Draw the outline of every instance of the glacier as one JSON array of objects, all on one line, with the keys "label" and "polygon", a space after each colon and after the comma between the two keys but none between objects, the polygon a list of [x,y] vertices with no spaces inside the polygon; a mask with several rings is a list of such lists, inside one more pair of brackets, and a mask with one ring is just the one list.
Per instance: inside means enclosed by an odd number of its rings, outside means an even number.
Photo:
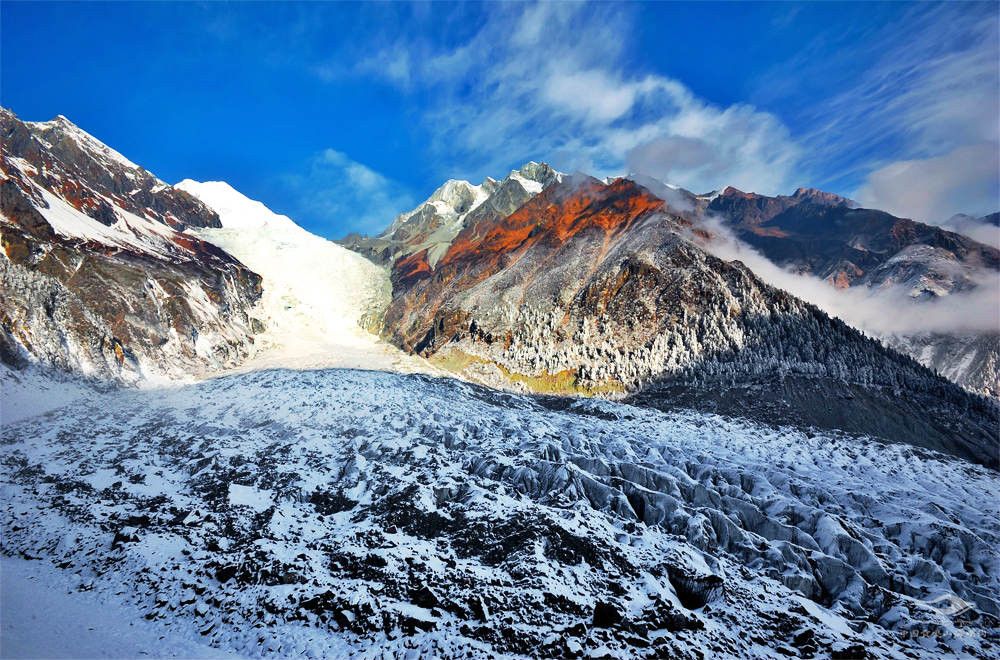
[{"label": "glacier", "polygon": [[[665,413],[613,402],[513,395],[447,378],[354,369],[271,369],[153,390],[113,391],[0,430],[2,553],[56,565],[101,598],[125,602],[187,643],[203,642],[238,655],[525,657],[586,654],[613,657],[729,657],[868,653],[873,657],[924,657],[945,652],[986,657],[994,654],[1000,593],[998,477],[993,471],[929,451],[844,435],[769,427],[709,414]],[[941,602],[966,604],[959,617]]]}]

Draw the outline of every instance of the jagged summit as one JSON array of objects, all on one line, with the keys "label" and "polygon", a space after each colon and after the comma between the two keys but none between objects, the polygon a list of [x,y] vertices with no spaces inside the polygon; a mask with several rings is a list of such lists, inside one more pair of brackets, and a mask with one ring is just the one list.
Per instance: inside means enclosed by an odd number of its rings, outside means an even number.
[{"label": "jagged summit", "polygon": [[850,199],[836,194],[823,191],[815,188],[805,187],[800,187],[793,193],[792,198],[808,200],[812,202],[837,206],[841,205],[851,207],[857,207],[857,203]]},{"label": "jagged summit", "polygon": [[182,231],[186,228],[220,226],[219,216],[185,192],[170,187],[60,116],[50,122],[22,123],[11,111],[0,112],[0,229],[5,247],[0,262],[0,298],[4,321],[0,330],[0,359],[17,367],[38,363],[101,379],[133,383],[185,377],[234,364],[246,356],[254,334],[248,310],[260,294],[260,278],[223,250]]},{"label": "jagged summit", "polygon": [[75,141],[79,147],[92,153],[95,157],[105,160],[105,164],[114,163],[133,170],[145,170],[89,133],[82,129],[64,115],[60,114],[53,119],[43,122],[25,122],[28,126],[32,127],[37,134],[51,144],[60,140],[67,139]]},{"label": "jagged summit", "polygon": [[[161,620],[224,651],[253,655],[493,657],[746,657],[776,655],[897,658],[946,651],[929,631],[960,655],[989,656],[998,616],[996,408],[760,278],[745,265],[715,257],[693,239],[713,198],[657,182],[563,174],[531,162],[500,180],[448,181],[385,236],[388,269],[315,236],[221,181],[158,187],[59,121],[29,126],[4,113],[0,182],[0,386],[23,355],[108,380],[134,367],[202,381],[84,398],[43,418],[1,419],[0,519],[6,594],[11,560],[73,574],[69,592],[129,600],[138,610],[120,628]],[[857,226],[873,218],[807,191],[791,196],[728,200],[768,230],[783,211],[802,213],[799,224],[778,224],[784,242],[814,225]],[[911,265],[931,256],[918,227],[891,224]],[[384,372],[458,373],[468,380],[535,394],[529,397],[450,379]],[[873,253],[883,244],[883,213],[858,238]],[[963,619],[933,605],[960,602]],[[383,330],[390,347],[359,326]]]},{"label": "jagged summit", "polygon": [[377,263],[386,264],[421,253],[429,264],[436,264],[456,236],[468,225],[479,221],[480,216],[506,215],[551,184],[560,181],[564,175],[546,164],[532,161],[511,172],[500,181],[487,176],[479,186],[465,180],[451,179],[435,190],[427,200],[410,211],[400,214],[385,231],[375,237],[348,235],[340,243],[363,254]]},{"label": "jagged summit", "polygon": [[[689,406],[714,405],[729,412],[754,411],[768,421],[842,428],[904,442],[917,441],[992,464],[989,446],[993,436],[984,428],[997,414],[987,405],[973,415],[960,415],[962,429],[926,412],[933,406],[979,405],[958,388],[800,300],[761,281],[744,266],[717,260],[688,239],[698,229],[696,216],[679,214],[644,186],[622,177],[607,184],[592,177],[565,177],[506,215],[484,216],[464,227],[435,262],[420,250],[392,264],[393,299],[386,313],[386,331],[396,344],[486,383],[530,391],[616,395],[638,394],[647,406],[684,399]],[[784,413],[755,390],[777,392],[797,378],[794,394],[802,400]],[[825,403],[837,391],[851,392],[834,421]],[[885,393],[902,385],[923,402],[898,401]],[[925,429],[915,441],[907,426],[891,420],[918,418]],[[734,390],[717,402],[713,387]]]}]

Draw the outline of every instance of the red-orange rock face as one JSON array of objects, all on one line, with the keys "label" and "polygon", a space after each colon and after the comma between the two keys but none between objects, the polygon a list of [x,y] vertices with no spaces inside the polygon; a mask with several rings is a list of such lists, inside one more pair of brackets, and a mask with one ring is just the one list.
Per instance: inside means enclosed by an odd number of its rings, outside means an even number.
[{"label": "red-orange rock face", "polygon": [[[472,224],[461,231],[435,267],[429,266],[426,250],[398,260],[393,267],[394,301],[388,313],[387,325],[398,342],[410,349],[433,350],[427,339],[429,333],[439,336],[452,332],[455,323],[467,323],[469,314],[459,312],[456,298],[482,284],[500,288],[557,289],[565,295],[586,285],[585,277],[553,278],[551,267],[558,266],[560,271],[572,273],[578,268],[581,274],[592,273],[618,240],[645,218],[663,212],[664,203],[644,188],[624,178],[607,184],[588,177],[552,185],[506,217]],[[672,222],[687,223],[675,218]]]},{"label": "red-orange rock face", "polygon": [[473,235],[471,230],[460,233],[442,260],[442,266],[465,260],[496,262],[504,255],[515,255],[543,242],[558,245],[590,229],[601,230],[607,239],[630,228],[635,220],[646,214],[662,209],[664,202],[631,181],[619,179],[607,186],[593,178],[578,184],[570,182],[551,187],[537,196],[479,237]]}]

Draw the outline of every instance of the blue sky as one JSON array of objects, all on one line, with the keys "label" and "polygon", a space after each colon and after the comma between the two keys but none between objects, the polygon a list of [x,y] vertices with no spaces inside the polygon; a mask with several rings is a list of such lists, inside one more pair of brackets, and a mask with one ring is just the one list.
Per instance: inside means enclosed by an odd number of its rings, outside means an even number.
[{"label": "blue sky", "polygon": [[638,171],[702,192],[726,185],[767,193],[788,193],[800,186],[821,187],[906,216],[939,223],[955,212],[983,213],[998,209],[999,4],[673,3],[647,4],[411,4],[1,3],[0,102],[28,121],[63,115],[164,179],[222,180],[322,235],[336,237],[352,230],[374,232],[388,224],[395,213],[417,204],[445,179],[498,176],[528,160],[545,160],[560,169],[606,175]]}]

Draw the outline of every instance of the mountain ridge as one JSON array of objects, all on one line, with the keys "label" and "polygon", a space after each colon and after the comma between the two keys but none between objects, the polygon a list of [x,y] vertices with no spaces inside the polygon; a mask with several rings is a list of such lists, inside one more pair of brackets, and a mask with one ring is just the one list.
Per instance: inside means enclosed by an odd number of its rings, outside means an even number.
[{"label": "mountain ridge", "polygon": [[241,362],[251,348],[256,327],[249,311],[260,294],[261,278],[226,252],[181,230],[190,227],[220,227],[219,216],[188,194],[171,188],[63,118],[51,122],[25,123],[4,108],[0,112],[0,220],[2,317],[0,321],[0,343],[5,363],[20,367],[35,362],[98,378],[130,383],[185,377]]},{"label": "mountain ridge", "polygon": [[[845,424],[851,431],[954,450],[992,465],[997,461],[991,423],[998,409],[969,395],[915,363],[788,294],[764,284],[747,268],[717,259],[684,238],[695,225],[635,182],[619,178],[607,184],[592,178],[570,179],[549,186],[506,218],[460,233],[433,268],[420,251],[393,264],[393,299],[385,316],[385,333],[395,344],[490,384],[542,392],[629,394],[650,405],[673,388],[683,388],[688,406],[708,405],[698,397],[712,383],[743,383],[751,390],[795,375],[821,394],[791,411],[765,406],[742,407],[764,421],[813,425]],[[942,409],[970,404],[978,411],[952,427],[928,413],[940,397]],[[880,422],[879,409],[885,419],[918,419],[927,427],[920,438],[912,439],[913,425]],[[855,414],[829,415],[830,402]],[[906,390],[914,402],[893,400]]]}]

